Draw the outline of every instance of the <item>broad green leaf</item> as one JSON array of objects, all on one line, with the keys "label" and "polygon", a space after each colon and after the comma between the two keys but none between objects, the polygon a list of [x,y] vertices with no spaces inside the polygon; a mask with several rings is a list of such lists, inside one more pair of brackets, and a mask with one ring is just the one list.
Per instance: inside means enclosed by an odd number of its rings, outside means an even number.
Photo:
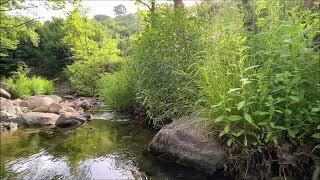
[{"label": "broad green leaf", "polygon": [[266,138],[267,137],[268,140],[272,135],[272,132],[269,131],[267,134]]},{"label": "broad green leaf", "polygon": [[255,114],[258,115],[262,116],[270,114],[268,112],[258,111],[256,111]]},{"label": "broad green leaf", "polygon": [[238,103],[237,108],[239,110],[243,108],[246,102],[247,101],[240,101],[242,102]]},{"label": "broad green leaf", "polygon": [[219,137],[221,137],[225,135],[226,133],[223,131],[222,130],[219,134]]},{"label": "broad green leaf", "polygon": [[226,124],[225,128],[224,126],[224,131],[222,131],[226,134],[229,132],[230,128],[230,124]]},{"label": "broad green leaf", "polygon": [[290,99],[296,102],[299,102],[300,100],[301,99],[297,96],[289,96]]},{"label": "broad green leaf", "polygon": [[220,116],[213,121],[217,123],[224,121],[222,120],[224,120],[226,116],[225,115],[221,115],[223,116]]},{"label": "broad green leaf", "polygon": [[293,138],[297,137],[296,136],[296,132],[294,130],[290,129],[288,129],[288,135]]},{"label": "broad green leaf", "polygon": [[275,123],[273,122],[271,122],[269,123],[271,128],[275,128]]},{"label": "broad green leaf", "polygon": [[320,139],[320,133],[316,133],[311,136],[312,137],[318,139]]},{"label": "broad green leaf", "polygon": [[320,110],[320,108],[312,108],[311,112],[316,113],[314,112],[319,112]]},{"label": "broad green leaf", "polygon": [[265,126],[269,124],[268,122],[259,122],[258,125],[261,126]]},{"label": "broad green leaf", "polygon": [[242,117],[237,115],[232,115],[227,118],[231,121],[238,121],[242,119]]},{"label": "broad green leaf", "polygon": [[233,88],[235,89],[230,89],[227,93],[229,94],[237,91],[241,89],[239,88]]},{"label": "broad green leaf", "polygon": [[236,137],[238,137],[242,135],[245,131],[246,130],[241,129],[243,130],[237,131],[239,132],[235,132],[232,134]]},{"label": "broad green leaf", "polygon": [[230,146],[231,146],[231,145],[234,141],[235,139],[234,138],[230,138],[229,140],[228,138],[227,145]]},{"label": "broad green leaf", "polygon": [[250,116],[247,112],[246,114],[245,112],[244,117],[247,121],[248,122],[251,124],[253,123],[251,116],[251,114]]}]

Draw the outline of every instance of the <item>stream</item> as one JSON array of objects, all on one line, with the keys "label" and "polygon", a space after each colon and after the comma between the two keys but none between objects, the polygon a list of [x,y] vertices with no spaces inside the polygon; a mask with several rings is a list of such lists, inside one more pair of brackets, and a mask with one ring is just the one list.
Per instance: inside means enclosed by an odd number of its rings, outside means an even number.
[{"label": "stream", "polygon": [[149,143],[156,134],[152,130],[133,125],[126,117],[116,115],[105,107],[89,112],[93,114],[93,120],[76,129],[43,128],[19,129],[13,133],[1,136],[0,159],[0,179],[23,179],[27,180],[62,179],[97,179],[101,180],[110,179],[196,179],[208,179],[221,180],[225,177],[209,177],[192,169],[175,164],[161,161],[149,153],[147,149]]}]

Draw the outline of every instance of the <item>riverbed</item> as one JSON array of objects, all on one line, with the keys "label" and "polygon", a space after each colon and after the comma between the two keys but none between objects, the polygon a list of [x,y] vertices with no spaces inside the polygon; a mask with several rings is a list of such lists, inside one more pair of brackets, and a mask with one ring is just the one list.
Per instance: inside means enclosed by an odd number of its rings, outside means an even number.
[{"label": "riverbed", "polygon": [[209,177],[195,170],[160,160],[148,152],[148,145],[154,136],[156,132],[146,128],[132,124],[130,120],[126,116],[118,115],[110,111],[106,108],[101,108],[91,112],[93,115],[93,120],[75,129],[57,128],[36,128],[20,129],[12,133],[1,136],[1,148],[0,162],[1,168],[0,179],[24,179],[28,180],[49,179],[130,179],[212,179],[227,179],[219,176]]}]

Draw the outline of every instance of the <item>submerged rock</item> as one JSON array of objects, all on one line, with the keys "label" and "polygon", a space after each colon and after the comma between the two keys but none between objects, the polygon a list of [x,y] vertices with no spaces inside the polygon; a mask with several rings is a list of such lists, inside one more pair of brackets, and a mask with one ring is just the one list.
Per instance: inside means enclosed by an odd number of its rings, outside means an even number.
[{"label": "submerged rock", "polygon": [[59,117],[59,115],[52,113],[33,112],[32,112],[22,113],[17,119],[17,122],[20,124],[27,126],[44,126],[55,125]]},{"label": "submerged rock", "polygon": [[0,97],[7,98],[5,99],[10,99],[11,97],[10,93],[9,93],[5,90],[1,88],[0,89]]},{"label": "submerged rock", "polygon": [[163,127],[156,135],[152,141],[149,147],[152,152],[157,154],[163,157],[163,156],[171,158],[177,163],[203,171],[209,174],[212,174],[219,170],[223,169],[224,167],[226,155],[224,152],[222,147],[218,145],[218,143],[213,140],[209,140],[205,134],[198,128],[192,124],[192,117],[187,117],[176,120],[170,124]]}]

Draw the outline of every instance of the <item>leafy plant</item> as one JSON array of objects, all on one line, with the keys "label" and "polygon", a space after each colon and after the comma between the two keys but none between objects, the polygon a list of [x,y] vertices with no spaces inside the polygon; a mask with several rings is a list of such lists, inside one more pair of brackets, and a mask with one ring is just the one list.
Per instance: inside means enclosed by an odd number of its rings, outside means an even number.
[{"label": "leafy plant", "polygon": [[199,88],[195,80],[197,77],[196,71],[197,63],[201,58],[201,52],[202,48],[200,42],[201,33],[198,30],[196,21],[191,19],[191,12],[185,9],[177,9],[175,10],[171,7],[165,7],[158,8],[154,15],[156,17],[152,23],[145,26],[140,34],[134,39],[131,57],[133,61],[136,74],[136,99],[138,103],[146,109],[148,117],[153,120],[154,124],[162,125],[167,121],[173,118],[178,117],[191,112],[194,104],[198,99]]},{"label": "leafy plant", "polygon": [[135,100],[134,99],[134,85],[132,79],[133,79],[132,74],[132,70],[130,70],[128,65],[126,65],[125,68],[117,72],[110,74],[105,74],[98,82],[98,93],[99,97],[103,99],[106,104],[112,108],[118,110],[124,110],[128,108],[132,108],[134,104]]},{"label": "leafy plant", "polygon": [[13,76],[6,80],[6,83],[8,83],[10,90],[11,93],[14,98],[22,98],[33,95],[52,94],[54,91],[54,86],[53,82],[39,76],[38,77],[34,76],[30,78],[26,76],[26,71],[22,68],[20,67],[16,73]]}]

